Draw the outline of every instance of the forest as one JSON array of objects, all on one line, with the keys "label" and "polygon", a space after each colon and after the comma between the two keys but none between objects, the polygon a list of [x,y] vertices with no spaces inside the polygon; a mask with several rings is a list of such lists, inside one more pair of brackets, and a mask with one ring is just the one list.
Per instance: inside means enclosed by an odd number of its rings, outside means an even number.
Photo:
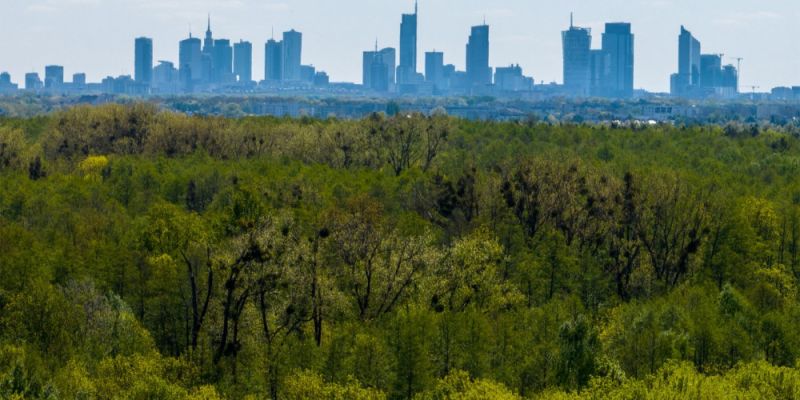
[{"label": "forest", "polygon": [[28,118],[0,118],[0,399],[416,399],[800,399],[800,140],[794,132],[758,125],[588,125],[530,120],[513,122],[466,121],[443,115],[375,114],[361,120],[197,116],[165,111],[146,103],[75,107]]}]

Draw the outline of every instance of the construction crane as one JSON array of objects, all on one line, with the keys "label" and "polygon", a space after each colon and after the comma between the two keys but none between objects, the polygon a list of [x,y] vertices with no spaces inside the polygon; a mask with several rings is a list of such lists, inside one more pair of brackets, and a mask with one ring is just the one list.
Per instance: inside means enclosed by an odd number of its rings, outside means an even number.
[{"label": "construction crane", "polygon": [[736,69],[737,77],[737,86],[736,91],[739,92],[739,83],[741,76],[741,64],[744,59],[745,58],[739,57],[732,58],[737,61],[737,71]]}]

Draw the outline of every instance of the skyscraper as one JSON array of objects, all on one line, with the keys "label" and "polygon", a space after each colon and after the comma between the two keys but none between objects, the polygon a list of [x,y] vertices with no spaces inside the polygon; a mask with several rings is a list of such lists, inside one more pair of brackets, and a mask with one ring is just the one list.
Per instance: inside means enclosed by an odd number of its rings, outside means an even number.
[{"label": "skyscraper", "polygon": [[563,58],[563,76],[565,88],[573,95],[580,96],[586,96],[590,94],[591,84],[591,30],[587,28],[580,28],[573,25],[571,16],[569,30],[562,32]]},{"label": "skyscraper", "polygon": [[362,83],[364,87],[379,91],[389,91],[394,87],[395,81],[396,59],[396,50],[393,48],[385,48],[378,51],[377,44],[374,51],[367,51],[363,52],[362,67]]},{"label": "skyscraper", "polygon": [[193,84],[199,82],[203,76],[203,55],[201,51],[201,43],[200,39],[191,37],[180,42],[179,49],[179,68],[180,80],[186,89],[190,89]]},{"label": "skyscraper", "polygon": [[489,65],[489,26],[486,24],[472,27],[468,43],[466,47],[466,70],[468,80],[471,86],[487,85],[491,85],[492,81],[492,69]]},{"label": "skyscraper", "polygon": [[152,39],[144,37],[135,39],[135,73],[134,77],[136,82],[141,84],[148,85],[152,84],[153,54],[153,44]]},{"label": "skyscraper", "polygon": [[212,61],[213,70],[212,77],[213,82],[222,84],[231,83],[236,80],[233,74],[233,51],[229,39],[216,39],[214,42]]},{"label": "skyscraper", "polygon": [[58,90],[63,88],[64,80],[64,70],[63,66],[54,65],[50,65],[45,67],[45,88],[52,90]]},{"label": "skyscraper", "polygon": [[415,83],[417,71],[417,33],[418,11],[418,5],[415,1],[415,9],[413,14],[402,14],[400,33],[400,56],[399,65],[397,68],[397,84],[404,84]]},{"label": "skyscraper", "polygon": [[699,85],[704,88],[712,88],[721,86],[722,63],[722,59],[720,55],[701,54],[700,59],[700,78]]},{"label": "skyscraper", "polygon": [[273,38],[267,41],[265,48],[265,80],[270,81],[279,81],[283,79],[283,43],[279,41],[275,41]]},{"label": "skyscraper", "polygon": [[252,82],[252,44],[249,42],[240,40],[239,42],[234,45],[234,74],[238,79],[239,82]]},{"label": "skyscraper", "polygon": [[444,78],[444,56],[443,52],[438,52],[434,51],[425,53],[425,73],[426,81],[434,84],[435,87],[441,86]]},{"label": "skyscraper", "polygon": [[678,73],[673,76],[671,82],[671,93],[676,96],[681,96],[690,95],[695,88],[699,86],[701,65],[701,43],[682,25],[679,37],[678,68]]},{"label": "skyscraper", "polygon": [[608,54],[609,60],[609,74],[605,85],[607,88],[606,96],[622,98],[627,98],[633,96],[634,68],[634,36],[631,31],[631,23],[607,23],[605,26],[605,31],[602,38],[602,49]]},{"label": "skyscraper", "polygon": [[297,81],[301,80],[302,50],[302,34],[292,29],[292,30],[283,33],[283,51],[282,55],[283,61],[283,80],[288,81]]}]

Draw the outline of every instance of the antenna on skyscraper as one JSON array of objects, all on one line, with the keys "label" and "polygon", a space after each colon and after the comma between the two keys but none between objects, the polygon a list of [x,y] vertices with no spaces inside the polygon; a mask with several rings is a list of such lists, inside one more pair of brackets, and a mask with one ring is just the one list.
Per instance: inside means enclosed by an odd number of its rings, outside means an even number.
[{"label": "antenna on skyscraper", "polygon": [[418,0],[415,0],[415,15],[419,14],[418,13]]},{"label": "antenna on skyscraper", "polygon": [[574,15],[573,14],[575,13],[571,12],[570,15],[570,28],[573,28],[574,26],[573,19]]}]

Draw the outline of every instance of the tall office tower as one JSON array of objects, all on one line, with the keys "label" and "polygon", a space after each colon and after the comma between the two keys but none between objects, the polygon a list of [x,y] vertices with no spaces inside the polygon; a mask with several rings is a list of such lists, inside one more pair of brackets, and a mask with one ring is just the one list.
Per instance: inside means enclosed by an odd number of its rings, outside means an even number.
[{"label": "tall office tower", "polygon": [[400,30],[400,57],[396,80],[398,84],[406,84],[415,83],[417,71],[417,36],[418,14],[418,5],[415,1],[415,9],[413,14],[402,14]]},{"label": "tall office tower", "polygon": [[137,83],[149,85],[152,83],[153,53],[153,44],[152,39],[144,37],[135,39],[135,80]]},{"label": "tall office tower", "polygon": [[625,98],[632,97],[633,93],[634,71],[634,36],[631,31],[631,23],[607,23],[605,26],[605,31],[602,38],[602,49],[608,53],[610,65],[609,75],[606,83],[608,88],[607,96],[621,98]]},{"label": "tall office tower", "polygon": [[571,15],[570,22],[570,29],[562,32],[563,58],[563,78],[565,87],[572,95],[581,96],[586,96],[590,95],[591,89],[591,30],[587,28],[574,27]]},{"label": "tall office tower", "polygon": [[38,73],[32,72],[34,73],[25,73],[25,89],[30,91],[34,90],[38,90],[42,89],[43,85]]},{"label": "tall office tower", "polygon": [[252,44],[249,42],[240,40],[238,43],[234,44],[234,74],[238,79],[239,82],[252,82]]},{"label": "tall office tower", "polygon": [[394,87],[395,81],[396,59],[396,50],[393,48],[385,48],[378,51],[376,42],[376,47],[374,51],[367,51],[363,52],[362,65],[362,83],[364,87],[379,91],[389,91]]},{"label": "tall office tower", "polygon": [[190,89],[192,85],[202,80],[203,74],[203,55],[201,51],[201,43],[200,39],[191,37],[180,42],[179,51],[179,67],[180,80],[186,89]]},{"label": "tall office tower", "polygon": [[605,96],[608,91],[608,83],[611,72],[611,65],[610,56],[606,51],[600,50],[590,50],[590,95],[595,96]]},{"label": "tall office tower", "polygon": [[45,67],[45,89],[62,89],[64,82],[64,70],[63,66],[51,65]]},{"label": "tall office tower", "polygon": [[434,51],[425,53],[425,73],[426,81],[434,84],[435,87],[440,87],[444,79],[444,56],[443,52],[438,52]]},{"label": "tall office tower", "polygon": [[492,85],[492,69],[489,65],[489,26],[484,24],[479,26],[472,27],[468,43],[466,47],[466,70],[469,83],[474,86],[481,85]]},{"label": "tall office tower", "polygon": [[233,73],[233,49],[228,39],[217,39],[214,41],[213,54],[212,58],[213,72],[212,81],[216,83],[231,83],[236,80]]},{"label": "tall office tower", "polygon": [[7,72],[2,72],[4,73],[0,73],[0,85],[10,85],[11,83],[11,77],[9,73]]},{"label": "tall office tower", "polygon": [[283,43],[280,41],[275,41],[273,38],[267,41],[265,48],[265,80],[270,81],[279,81],[283,79]]},{"label": "tall office tower", "polygon": [[397,52],[395,48],[390,47],[382,49],[378,52],[379,56],[382,61],[387,67],[387,83],[390,91],[394,88],[396,83],[397,56]]},{"label": "tall office tower", "polygon": [[288,81],[297,81],[301,80],[302,50],[302,34],[292,29],[292,30],[283,33],[283,80]]},{"label": "tall office tower", "polygon": [[712,88],[721,86],[722,62],[721,56],[719,55],[702,54],[700,57],[700,76],[699,85],[704,88]]},{"label": "tall office tower", "polygon": [[682,25],[679,37],[678,66],[678,72],[671,77],[671,94],[674,96],[684,96],[691,95],[695,88],[699,86],[701,65],[701,43]]}]

